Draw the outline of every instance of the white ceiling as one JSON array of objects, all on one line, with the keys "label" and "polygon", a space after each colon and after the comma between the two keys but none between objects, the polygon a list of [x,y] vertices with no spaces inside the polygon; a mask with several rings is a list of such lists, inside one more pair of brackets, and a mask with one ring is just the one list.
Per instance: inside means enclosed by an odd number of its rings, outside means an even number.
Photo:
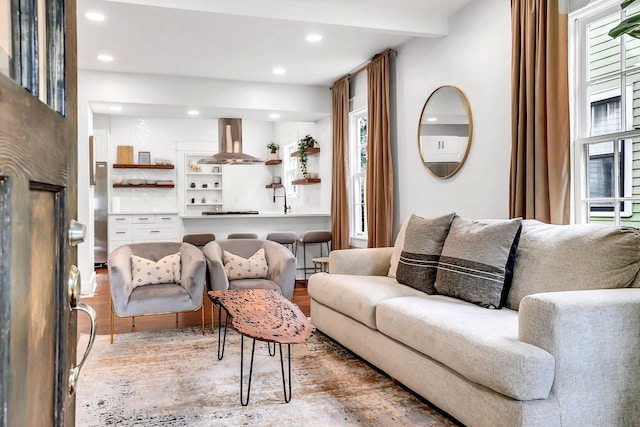
[{"label": "white ceiling", "polygon": [[[389,48],[396,48],[412,37],[441,37],[447,34],[447,18],[472,0],[85,0],[77,1],[78,22],[78,69],[147,74],[212,78],[216,79],[331,87],[332,83],[369,60],[373,55]],[[90,11],[105,14],[104,22],[91,22],[83,16]],[[311,33],[321,34],[323,39],[316,43],[307,42],[304,37]],[[114,56],[114,61],[107,63],[97,61],[97,55],[104,53]],[[111,114],[107,104],[92,105],[93,111]],[[288,71],[283,75],[272,74],[273,67],[283,67]]]}]

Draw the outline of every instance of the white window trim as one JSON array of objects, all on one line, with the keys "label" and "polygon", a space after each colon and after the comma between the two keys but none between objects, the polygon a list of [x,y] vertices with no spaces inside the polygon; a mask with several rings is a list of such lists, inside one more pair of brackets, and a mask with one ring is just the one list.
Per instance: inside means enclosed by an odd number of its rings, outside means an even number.
[{"label": "white window trim", "polygon": [[[286,193],[288,198],[299,198],[298,186],[291,183],[292,179],[290,179],[291,172],[293,172],[294,177],[297,173],[298,169],[298,159],[291,156],[291,152],[292,153],[297,151],[297,144],[294,142],[287,144],[283,147],[283,176],[282,178]],[[293,161],[295,163],[295,167],[289,167]]]},{"label": "white window trim", "polygon": [[[368,108],[364,106],[349,113],[349,139],[348,144],[349,148],[348,153],[349,180],[348,191],[349,208],[350,230],[350,246],[357,247],[367,247],[368,243],[368,233],[356,233],[356,217],[355,206],[357,201],[356,198],[355,178],[356,174],[353,172],[358,169],[359,154],[358,150],[359,142],[359,138],[357,122],[359,118],[367,115]],[[363,178],[366,180],[366,173]]]},{"label": "white window trim", "polygon": [[[617,213],[621,217],[632,216],[631,201],[638,201],[638,196],[632,197],[615,197],[614,212],[600,212],[596,215],[587,211],[587,207],[592,199],[587,198],[588,192],[586,174],[586,167],[588,160],[586,148],[589,143],[625,140],[625,144],[631,144],[633,139],[640,139],[640,130],[623,131],[613,134],[591,137],[587,137],[591,116],[587,101],[586,57],[587,53],[586,42],[586,26],[590,23],[605,17],[615,11],[619,11],[619,0],[597,2],[571,14],[569,20],[569,96],[574,102],[570,102],[571,127],[570,132],[571,148],[571,175],[573,183],[571,190],[574,203],[571,209],[572,222],[581,223],[589,222],[589,217],[615,217]],[[631,85],[627,85],[623,94],[622,104],[626,105],[633,98]],[[624,175],[625,194],[630,194],[632,186],[632,172]],[[625,157],[625,166],[626,170],[632,171],[632,155]],[[624,125],[632,118],[632,112],[625,108]],[[592,96],[591,101],[605,98],[606,91]],[[614,169],[618,169],[618,150],[614,150]],[[620,201],[624,202],[624,209],[618,213]],[[620,94],[618,89],[613,97]],[[625,150],[630,147],[625,146]]]}]

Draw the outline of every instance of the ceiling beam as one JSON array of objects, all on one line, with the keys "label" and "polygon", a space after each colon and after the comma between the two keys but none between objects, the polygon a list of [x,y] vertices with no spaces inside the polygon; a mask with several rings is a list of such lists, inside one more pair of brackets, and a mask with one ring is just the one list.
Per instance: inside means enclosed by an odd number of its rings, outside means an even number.
[{"label": "ceiling beam", "polygon": [[[114,2],[145,6],[170,8],[211,13],[294,21],[315,24],[347,26],[413,37],[443,37],[448,33],[447,11],[440,7],[424,7],[425,3],[437,3],[433,1],[416,2],[416,7],[402,7],[391,1],[384,5],[379,2],[366,3],[361,1],[301,0],[223,0],[216,1],[203,0],[107,0]],[[468,0],[457,0],[452,3],[465,4]]]}]

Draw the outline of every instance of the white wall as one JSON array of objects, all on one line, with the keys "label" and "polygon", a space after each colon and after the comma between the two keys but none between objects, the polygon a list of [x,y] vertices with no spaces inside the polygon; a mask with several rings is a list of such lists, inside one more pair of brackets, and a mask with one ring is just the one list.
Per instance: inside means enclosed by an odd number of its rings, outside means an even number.
[{"label": "white wall", "polygon": [[[395,227],[397,232],[401,220],[413,213],[426,217],[444,214],[452,211],[469,218],[506,218],[508,214],[508,197],[511,142],[511,77],[510,72],[511,50],[510,3],[503,0],[475,0],[450,19],[448,36],[438,40],[414,39],[397,49],[396,69],[397,81],[397,153],[396,184],[397,198]],[[470,103],[473,116],[473,140],[466,163],[454,177],[444,180],[435,178],[424,168],[417,150],[417,130],[422,107],[431,92],[442,85],[458,86],[466,95]]]}]

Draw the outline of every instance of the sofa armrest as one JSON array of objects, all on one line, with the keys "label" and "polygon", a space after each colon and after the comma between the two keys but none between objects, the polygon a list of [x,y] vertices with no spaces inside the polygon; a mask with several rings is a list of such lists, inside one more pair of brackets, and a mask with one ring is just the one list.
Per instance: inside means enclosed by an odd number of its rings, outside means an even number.
[{"label": "sofa armrest", "polygon": [[[563,424],[571,425],[571,419],[589,419],[595,424],[624,425],[635,419],[640,419],[640,406],[636,403],[640,392],[640,290],[636,288],[540,293],[527,296],[520,302],[519,317],[519,339],[546,350],[555,357],[556,365],[554,382],[551,390],[567,413],[563,412]],[[610,414],[607,418],[602,418],[606,412]]]},{"label": "sofa armrest", "polygon": [[224,267],[224,263],[222,258],[223,254],[222,249],[218,243],[213,241],[204,246],[203,251],[206,261],[208,269],[209,281],[209,290],[227,290],[229,287],[229,282]]},{"label": "sofa armrest", "polygon": [[131,249],[127,244],[112,251],[108,258],[109,281],[113,306],[116,313],[123,313],[125,312],[129,297],[133,289],[131,258],[132,253]]},{"label": "sofa armrest", "polygon": [[353,249],[335,250],[330,253],[329,268],[330,273],[335,274],[363,275],[384,276],[388,274],[393,247],[385,247],[383,248]]},{"label": "sofa armrest", "polygon": [[202,301],[206,272],[206,268],[205,259],[202,251],[193,245],[188,243],[184,243],[180,246],[181,270],[180,285],[188,291],[195,304]]}]

